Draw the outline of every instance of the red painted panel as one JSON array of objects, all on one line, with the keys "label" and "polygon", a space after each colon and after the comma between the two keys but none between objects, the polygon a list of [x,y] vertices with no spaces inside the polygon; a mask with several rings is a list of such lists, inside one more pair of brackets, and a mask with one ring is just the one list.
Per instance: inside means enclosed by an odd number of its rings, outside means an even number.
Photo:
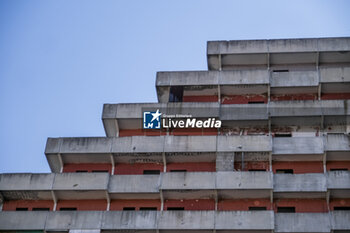
[{"label": "red painted panel", "polygon": [[196,163],[171,163],[167,164],[167,172],[169,172],[172,170],[185,170],[188,172],[215,172],[216,170],[216,166],[215,162],[200,162]]},{"label": "red painted panel", "polygon": [[277,201],[276,199],[274,203],[275,207],[275,212],[277,212],[277,207],[295,207],[295,212],[298,213],[307,212],[311,213],[315,213],[328,212],[327,203],[325,199],[278,199]]},{"label": "red painted panel", "polygon": [[8,200],[3,203],[3,211],[15,211],[17,207],[18,208],[28,208],[29,212],[30,211],[34,208],[49,208],[50,210],[54,210],[53,209],[54,204],[53,201],[47,200]]},{"label": "red painted panel", "polygon": [[350,172],[350,161],[329,161],[328,163],[327,161],[326,167],[327,171],[330,171],[332,169],[348,169]]},{"label": "red painted panel", "polygon": [[102,171],[107,170],[110,174],[111,170],[111,164],[92,163],[83,163],[79,164],[73,163],[75,164],[64,164],[63,173],[68,172],[85,171],[89,172],[96,171]]},{"label": "red painted panel", "polygon": [[272,210],[272,206],[269,199],[232,199],[230,200],[222,200],[218,202],[218,210],[221,211],[248,211],[249,209],[249,207],[266,207],[267,210]]},{"label": "red painted panel", "polygon": [[221,99],[221,103],[224,104],[247,104],[250,102],[260,102],[267,103],[267,99],[268,100],[266,95],[261,95],[252,94],[248,95],[236,95],[222,96]]},{"label": "red painted panel", "polygon": [[123,130],[119,130],[119,137],[136,136],[157,136],[166,135],[166,130],[159,130],[153,129],[155,130],[149,129],[121,129]]},{"label": "red painted panel", "polygon": [[323,93],[325,94],[321,94],[321,99],[324,100],[337,100],[346,99],[350,99],[350,93]]},{"label": "red painted panel", "polygon": [[168,207],[184,207],[185,210],[215,210],[215,200],[211,199],[199,199],[197,200],[165,200],[164,205],[164,210],[167,210]]},{"label": "red painted panel", "polygon": [[274,173],[276,173],[276,169],[293,169],[294,173],[294,174],[313,173],[323,173],[323,163],[320,161],[310,161],[306,162],[302,161],[294,162],[281,162],[277,161],[272,163],[272,168]]},{"label": "red painted panel", "polygon": [[107,209],[107,201],[105,200],[59,200],[57,204],[57,206],[56,210],[60,210],[60,208],[77,208],[78,211],[90,211],[94,210],[98,211],[102,211]]},{"label": "red painted panel", "polygon": [[143,171],[146,170],[160,170],[160,172],[163,172],[164,168],[163,164],[157,163],[136,163],[132,164],[122,163],[119,163],[115,164],[115,170],[114,174],[126,175],[130,175],[143,174]]},{"label": "red painted panel", "polygon": [[218,100],[218,96],[183,96],[183,102],[217,102]]},{"label": "red painted panel", "polygon": [[271,95],[270,98],[271,101],[285,101],[302,100],[317,100],[318,98],[317,94],[286,94],[284,95]]},{"label": "red painted panel", "polygon": [[160,211],[161,204],[160,200],[151,200],[145,199],[143,200],[113,200],[111,201],[110,210],[118,211],[123,210],[124,207],[135,207],[135,210],[139,210],[141,206],[142,207],[156,207],[158,211],[159,209]]},{"label": "red painted panel", "polygon": [[180,136],[193,136],[214,135],[218,135],[218,129],[213,128],[207,129],[199,129],[195,128],[195,129],[182,128],[177,128],[175,129],[171,129],[169,133],[169,135]]},{"label": "red painted panel", "polygon": [[[255,170],[253,169],[269,171],[269,162],[267,161],[246,161],[248,162],[244,162],[244,171]],[[234,169],[237,170],[241,171],[242,169],[242,163],[240,162],[235,162],[234,165]]]},{"label": "red painted panel", "polygon": [[331,211],[335,210],[334,209],[334,207],[350,207],[350,199],[333,199],[331,200],[330,201],[329,206]]}]

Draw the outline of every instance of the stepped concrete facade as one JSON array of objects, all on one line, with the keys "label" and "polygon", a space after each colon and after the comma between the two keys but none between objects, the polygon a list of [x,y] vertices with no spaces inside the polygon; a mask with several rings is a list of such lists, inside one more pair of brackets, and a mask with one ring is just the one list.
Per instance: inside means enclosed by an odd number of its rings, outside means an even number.
[{"label": "stepped concrete facade", "polygon": [[[223,232],[251,232],[350,232],[350,38],[314,38],[302,39],[212,41],[207,43],[208,71],[157,72],[156,81],[158,103],[116,104],[104,104],[101,120],[107,137],[61,138],[48,138],[45,153],[52,173],[29,173],[0,174],[0,231],[92,233],[133,232],[147,233],[156,232]],[[195,127],[180,127],[180,120],[204,121]],[[220,121],[220,127],[205,126],[206,122]],[[165,127],[167,122],[175,122],[176,126]],[[153,126],[153,120],[159,120],[159,128]],[[147,115],[152,118],[147,126]]]}]

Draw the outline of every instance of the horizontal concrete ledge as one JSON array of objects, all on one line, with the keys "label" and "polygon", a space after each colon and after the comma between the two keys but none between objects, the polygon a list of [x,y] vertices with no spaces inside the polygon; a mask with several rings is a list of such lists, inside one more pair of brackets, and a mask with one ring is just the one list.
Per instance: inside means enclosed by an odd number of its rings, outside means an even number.
[{"label": "horizontal concrete ledge", "polygon": [[220,41],[207,41],[207,54],[238,54],[261,53],[275,53],[308,52],[335,51],[335,52],[342,51],[350,51],[350,37],[335,37],[333,38],[316,38],[294,39],[281,39],[259,40],[242,40]]},{"label": "horizontal concrete ledge", "polygon": [[122,137],[114,138],[110,137],[72,138],[48,138],[45,151],[45,154],[87,154],[106,153],[110,154],[115,153],[156,153],[191,152],[232,152],[239,151],[256,152],[270,151],[272,150],[271,141],[271,137],[265,136],[159,136],[155,137],[143,136],[133,136],[131,137]]},{"label": "horizontal concrete ledge", "polygon": [[[201,117],[205,118],[210,117],[214,117],[226,120],[244,120],[248,118],[237,118],[237,115],[233,115],[229,118],[222,110],[228,111],[231,109],[236,112],[240,111],[245,114],[248,111],[254,111],[254,109],[263,109],[266,111],[264,119],[268,119],[267,114],[275,117],[282,116],[310,116],[333,115],[350,115],[350,101],[346,100],[301,100],[299,101],[273,101],[268,104],[231,104],[223,105],[216,102],[196,102],[163,103],[141,104],[105,104],[102,119],[105,120],[111,119],[120,120],[139,120],[139,124],[141,128],[142,112],[148,110],[156,111],[158,109],[164,114],[190,114],[194,117]],[[250,120],[261,119],[262,112],[258,111]]]},{"label": "horizontal concrete ledge", "polygon": [[[61,173],[39,174],[0,174],[0,192],[9,191],[58,191],[98,191],[103,190],[110,193],[159,193],[159,190],[208,190],[223,189],[238,190],[261,189],[273,189],[271,172],[233,172],[195,172],[163,173],[159,175],[113,175],[98,173]],[[35,182],[27,182],[33,179],[42,181],[41,185]]]},{"label": "horizontal concrete ledge", "polygon": [[350,230],[350,225],[348,220],[350,216],[350,211],[341,211],[325,213],[274,213],[271,211],[167,211],[163,212],[151,211],[81,211],[73,212],[69,211],[61,212],[24,212],[4,211],[0,213],[0,230],[44,230],[48,231],[57,230],[99,229],[106,230],[196,230],[273,230],[276,232],[329,232],[332,230]]},{"label": "horizontal concrete ledge", "polygon": [[[230,190],[234,191],[243,190],[272,190],[277,193],[286,192],[325,192],[329,189],[350,190],[350,171],[333,171],[326,173],[286,174],[274,174],[271,172],[259,172],[221,171],[219,172],[195,172],[163,173],[159,175],[113,175],[97,173],[78,173],[22,174],[0,174],[0,191],[6,199],[6,192],[13,196],[15,192],[26,191],[29,197],[29,193],[38,191],[43,192],[48,192],[55,191],[62,193],[66,192],[70,193],[75,192],[79,193],[88,191],[115,194],[128,194],[159,193],[161,189],[166,191],[191,190]],[[36,183],[39,179],[41,183]],[[38,196],[37,199],[43,199]],[[104,194],[101,198],[105,198]]]},{"label": "horizontal concrete ledge", "polygon": [[220,85],[244,85],[251,84],[258,85],[265,85],[269,84],[269,71],[266,69],[246,69],[248,70],[226,71],[193,71],[171,72],[157,72],[156,86],[208,86],[212,86],[217,87]]},{"label": "horizontal concrete ledge", "polygon": [[151,211],[139,211],[135,212],[129,211],[84,211],[72,212],[68,211],[62,212],[15,212],[7,211],[5,212],[0,212],[0,230],[59,230],[82,229],[130,230],[144,230],[149,229],[172,230],[244,230],[273,230],[274,226],[274,213],[271,211],[261,211],[257,212],[249,211],[227,211],[223,212],[209,211],[167,211],[163,212]]}]

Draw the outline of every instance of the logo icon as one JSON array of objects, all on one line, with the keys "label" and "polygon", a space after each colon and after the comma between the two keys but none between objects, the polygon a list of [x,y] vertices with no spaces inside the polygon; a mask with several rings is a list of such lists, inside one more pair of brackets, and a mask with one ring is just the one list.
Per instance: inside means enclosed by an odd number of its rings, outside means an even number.
[{"label": "logo icon", "polygon": [[159,110],[158,108],[156,112],[144,112],[143,115],[143,128],[146,129],[160,129],[161,125],[161,117],[160,117],[162,113],[159,112]]}]

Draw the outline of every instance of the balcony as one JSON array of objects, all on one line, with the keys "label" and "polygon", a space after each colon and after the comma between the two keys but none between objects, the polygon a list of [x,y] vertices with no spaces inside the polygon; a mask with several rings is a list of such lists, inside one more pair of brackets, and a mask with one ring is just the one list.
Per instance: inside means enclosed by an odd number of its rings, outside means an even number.
[{"label": "balcony", "polygon": [[331,171],[327,173],[327,185],[328,189],[330,192],[330,197],[333,198],[348,198],[350,195],[350,172],[348,171]]},{"label": "balcony", "polygon": [[0,212],[0,230],[45,230],[47,231],[60,229],[64,231],[78,229],[127,230],[193,230],[197,229],[202,230],[262,230],[271,231],[274,227],[273,211],[250,212],[236,211],[214,212],[216,211],[166,211],[162,212],[152,211],[85,211],[71,212],[73,211],[55,212],[16,212],[9,211],[5,212]]},{"label": "balcony", "polygon": [[326,176],[321,173],[310,173],[306,174],[274,174],[274,187],[273,189],[274,193],[274,197],[281,198],[325,198],[327,190],[327,185]]},{"label": "balcony", "polygon": [[216,172],[216,187],[219,199],[228,199],[251,198],[271,198],[271,191],[273,188],[273,182],[272,173],[268,172]]},{"label": "balcony", "polygon": [[317,39],[288,39],[266,40],[245,40],[223,41],[209,41],[207,44],[207,52],[208,70],[227,70],[244,67],[266,67],[283,64],[314,64],[315,67],[318,64],[341,63],[348,62],[350,58],[348,53],[340,53],[337,51],[350,51],[349,38],[321,38]]},{"label": "balcony", "polygon": [[273,138],[273,144],[272,142],[273,148],[272,152],[273,154],[273,159],[276,161],[322,161],[323,157],[324,150],[323,137],[291,137],[289,138]]},{"label": "balcony", "polygon": [[330,219],[328,213],[275,213],[275,232],[327,232],[331,232],[331,224]]}]

